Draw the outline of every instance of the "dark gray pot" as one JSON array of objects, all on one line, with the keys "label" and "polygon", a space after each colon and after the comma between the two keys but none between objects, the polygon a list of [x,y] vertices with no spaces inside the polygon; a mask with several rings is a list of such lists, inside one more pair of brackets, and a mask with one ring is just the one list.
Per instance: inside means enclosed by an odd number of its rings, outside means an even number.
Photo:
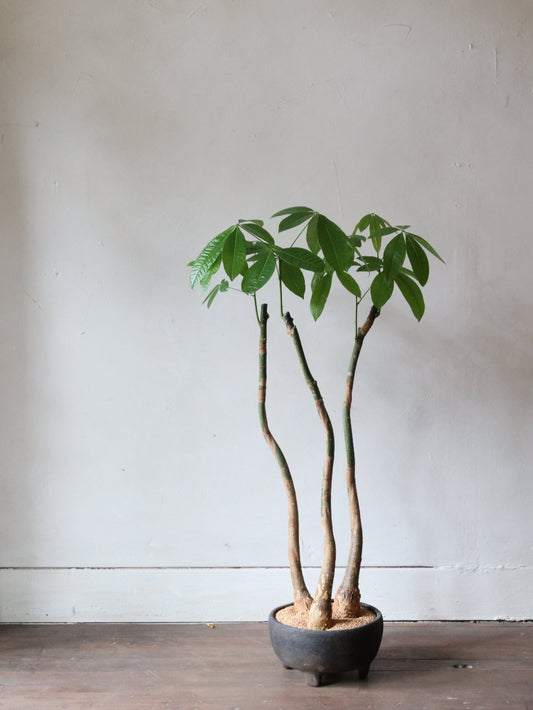
[{"label": "dark gray pot", "polygon": [[367,677],[370,665],[379,650],[383,631],[383,618],[379,609],[367,604],[361,605],[370,610],[376,615],[375,620],[366,625],[352,629],[320,631],[296,628],[281,623],[275,619],[275,614],[287,605],[280,606],[270,613],[268,621],[271,642],[275,653],[285,668],[305,671],[308,685],[315,686],[323,685],[329,675],[358,669],[360,680]]}]

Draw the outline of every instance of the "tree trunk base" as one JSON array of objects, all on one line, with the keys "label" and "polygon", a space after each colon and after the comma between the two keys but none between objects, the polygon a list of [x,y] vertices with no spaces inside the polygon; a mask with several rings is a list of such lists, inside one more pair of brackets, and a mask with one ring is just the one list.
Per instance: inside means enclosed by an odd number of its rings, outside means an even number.
[{"label": "tree trunk base", "polygon": [[331,601],[327,600],[315,599],[309,610],[308,625],[308,629],[321,631],[330,628],[332,624],[332,606]]},{"label": "tree trunk base", "polygon": [[333,603],[333,615],[337,618],[355,618],[361,615],[361,606],[359,589],[353,592],[345,592],[342,590],[338,590]]}]

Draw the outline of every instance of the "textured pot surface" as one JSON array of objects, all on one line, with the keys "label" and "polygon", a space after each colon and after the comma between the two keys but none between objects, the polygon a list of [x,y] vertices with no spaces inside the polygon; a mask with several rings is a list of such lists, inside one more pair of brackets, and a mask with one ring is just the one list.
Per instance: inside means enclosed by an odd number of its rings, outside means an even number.
[{"label": "textured pot surface", "polygon": [[278,607],[270,613],[268,622],[271,641],[275,653],[285,667],[300,670],[318,676],[322,674],[334,674],[359,669],[360,677],[364,678],[379,649],[383,631],[383,618],[381,612],[371,605],[363,604],[365,608],[373,612],[377,617],[366,625],[350,629],[319,631],[296,628],[283,624],[276,620],[275,616],[278,611],[288,605]]}]

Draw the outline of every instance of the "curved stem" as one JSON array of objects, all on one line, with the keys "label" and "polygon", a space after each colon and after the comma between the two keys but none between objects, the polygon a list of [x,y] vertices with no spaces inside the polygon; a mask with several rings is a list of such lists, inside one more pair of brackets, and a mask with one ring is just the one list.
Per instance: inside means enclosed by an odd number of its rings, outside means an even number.
[{"label": "curved stem", "polygon": [[351,411],[355,371],[364,339],[379,314],[379,310],[373,306],[365,322],[357,332],[351,356],[346,380],[343,410],[343,420],[347,463],[346,468],[346,482],[351,525],[351,541],[348,559],[344,577],[336,593],[333,607],[335,615],[339,617],[357,617],[360,613],[360,601],[359,580],[362,552],[363,536],[359,503],[355,477],[355,455],[351,417]]},{"label": "curved stem", "polygon": [[260,329],[259,350],[259,373],[258,406],[259,417],[263,435],[278,463],[286,491],[288,506],[288,554],[290,571],[294,597],[294,604],[297,610],[302,611],[310,608],[312,599],[304,580],[301,563],[299,539],[299,517],[296,493],[290,470],[284,455],[271,432],[268,423],[266,411],[267,361],[267,330],[268,310],[266,304],[262,304],[259,320]]},{"label": "curved stem", "polygon": [[256,319],[259,326],[261,326],[261,322],[258,310],[257,304],[257,300],[256,293],[253,294],[253,299],[255,311]]},{"label": "curved stem", "polygon": [[278,259],[277,270],[279,285],[279,298],[280,314],[283,319],[283,292],[281,276],[281,265]]},{"label": "curved stem", "polygon": [[284,317],[288,334],[292,337],[305,378],[314,398],[317,410],[326,432],[326,454],[323,473],[321,503],[321,516],[324,544],[323,562],[314,599],[309,611],[308,628],[322,630],[331,627],[332,610],[331,601],[333,580],[335,568],[336,548],[332,525],[331,504],[331,489],[334,455],[334,438],[333,429],[317,383],[310,371],[307,363],[298,331],[288,311]]}]

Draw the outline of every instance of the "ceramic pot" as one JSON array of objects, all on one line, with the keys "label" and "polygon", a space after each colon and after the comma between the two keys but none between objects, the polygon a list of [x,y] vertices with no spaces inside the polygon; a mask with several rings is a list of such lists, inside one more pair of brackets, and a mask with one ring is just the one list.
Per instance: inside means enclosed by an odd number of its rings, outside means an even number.
[{"label": "ceramic pot", "polygon": [[285,668],[301,670],[306,674],[307,685],[320,686],[329,680],[328,676],[348,671],[358,670],[360,679],[366,679],[370,665],[379,650],[383,631],[383,618],[379,609],[367,604],[362,604],[363,607],[373,612],[376,618],[366,625],[349,629],[320,631],[296,628],[281,623],[275,619],[276,612],[288,605],[279,606],[270,613],[268,621],[271,642],[275,653]]}]

